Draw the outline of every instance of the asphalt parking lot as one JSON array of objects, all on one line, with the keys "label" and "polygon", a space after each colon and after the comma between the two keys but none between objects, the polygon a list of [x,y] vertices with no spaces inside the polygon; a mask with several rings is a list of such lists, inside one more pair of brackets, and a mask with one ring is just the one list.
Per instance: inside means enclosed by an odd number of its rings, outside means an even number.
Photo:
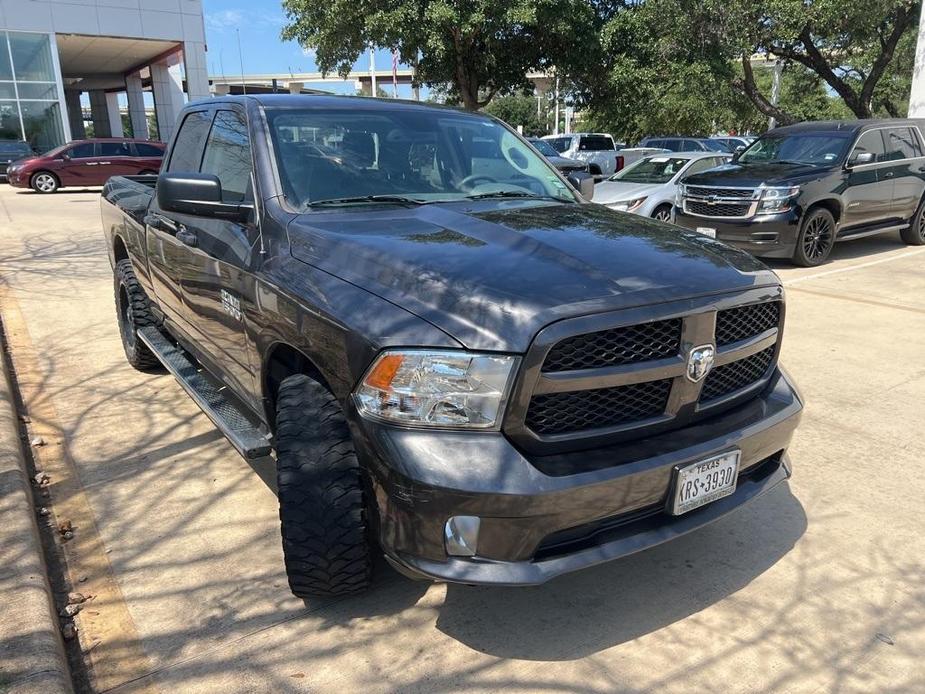
[{"label": "asphalt parking lot", "polygon": [[679,541],[532,589],[490,589],[411,582],[382,566],[374,589],[360,597],[303,603],[289,595],[283,570],[271,468],[242,461],[169,376],[139,374],[124,362],[114,315],[111,274],[100,229],[98,189],[42,196],[0,185],[0,310],[33,434],[46,442],[35,450],[36,463],[49,473],[55,520],[72,520],[76,535],[64,548],[67,574],[93,598],[77,619],[95,690],[126,692],[439,691],[571,692],[657,691],[922,691],[925,687],[925,477],[921,463],[925,456],[925,248],[909,248],[893,234],[836,246],[831,263],[812,270],[774,264],[788,289],[788,321],[782,357],[808,402],[791,451],[794,479],[750,506]]}]

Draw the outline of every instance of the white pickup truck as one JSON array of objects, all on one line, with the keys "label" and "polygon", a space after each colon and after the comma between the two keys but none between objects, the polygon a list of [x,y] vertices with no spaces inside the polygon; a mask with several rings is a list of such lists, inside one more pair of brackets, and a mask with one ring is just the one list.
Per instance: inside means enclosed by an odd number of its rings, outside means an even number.
[{"label": "white pickup truck", "polygon": [[621,169],[623,164],[619,155],[618,148],[609,134],[595,133],[572,133],[565,135],[552,135],[543,137],[561,156],[582,161],[588,163],[590,172],[594,177],[596,182],[612,175]]}]

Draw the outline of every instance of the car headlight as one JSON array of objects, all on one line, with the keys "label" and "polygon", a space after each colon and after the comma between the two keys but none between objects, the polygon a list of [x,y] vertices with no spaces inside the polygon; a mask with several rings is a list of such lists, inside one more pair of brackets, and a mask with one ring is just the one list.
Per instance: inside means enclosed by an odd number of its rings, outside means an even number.
[{"label": "car headlight", "polygon": [[787,211],[791,208],[792,201],[800,192],[799,186],[793,186],[791,187],[770,187],[762,189],[761,200],[757,211],[759,214],[764,213],[778,213]]},{"label": "car headlight", "polygon": [[645,201],[648,197],[644,196],[637,198],[624,201],[620,201],[612,203],[608,203],[607,206],[614,210],[631,212],[639,208]]},{"label": "car headlight", "polygon": [[360,414],[390,422],[412,426],[490,429],[499,427],[518,359],[514,356],[469,353],[460,351],[389,350],[379,354],[353,395]]}]

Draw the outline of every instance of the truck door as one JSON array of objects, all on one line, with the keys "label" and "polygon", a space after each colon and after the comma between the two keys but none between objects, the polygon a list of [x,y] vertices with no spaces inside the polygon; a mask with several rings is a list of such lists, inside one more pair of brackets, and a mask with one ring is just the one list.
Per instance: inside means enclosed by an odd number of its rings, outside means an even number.
[{"label": "truck door", "polygon": [[[183,329],[186,319],[181,292],[180,277],[189,261],[189,247],[178,240],[177,233],[183,221],[178,214],[160,212],[155,195],[145,219],[147,257],[152,286],[158,304],[165,314]],[[171,148],[166,172],[197,172],[210,126],[213,112],[205,108],[199,111],[191,111],[185,116]]]},{"label": "truck door", "polygon": [[[848,158],[845,174],[845,186],[842,195],[844,202],[844,208],[840,225],[842,230],[884,222],[890,217],[893,193],[893,179],[888,170],[890,165],[885,162],[885,153],[881,130],[868,130],[860,136]],[[857,158],[862,153],[870,153],[874,155],[874,161],[870,163],[856,164]]]},{"label": "truck door", "polygon": [[925,160],[917,129],[907,126],[886,128],[883,131],[886,154],[885,158],[889,163],[887,170],[892,174],[893,188],[891,215],[895,221],[908,220],[914,215],[925,189]]},{"label": "truck door", "polygon": [[[181,278],[183,298],[190,327],[199,346],[208,358],[222,370],[222,377],[237,383],[237,393],[252,393],[254,386],[254,374],[249,358],[249,343],[246,334],[246,314],[256,295],[255,280],[251,269],[258,259],[256,219],[243,222],[189,215],[182,218],[187,232],[182,236],[192,243],[187,249],[185,270]],[[245,114],[241,110],[217,110],[203,153],[200,172],[217,176],[222,184],[223,202],[238,203],[253,201],[253,191],[251,187],[252,160]]]}]

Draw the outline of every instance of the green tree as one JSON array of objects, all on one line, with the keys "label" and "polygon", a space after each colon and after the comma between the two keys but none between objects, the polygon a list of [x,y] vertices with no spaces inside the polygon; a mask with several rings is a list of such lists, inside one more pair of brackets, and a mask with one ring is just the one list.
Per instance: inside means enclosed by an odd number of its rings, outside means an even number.
[{"label": "green tree", "polygon": [[523,95],[507,95],[496,98],[484,108],[484,111],[498,118],[513,127],[523,126],[524,135],[530,136],[545,135],[547,131],[546,122],[545,104],[541,102],[540,112],[538,116],[537,101],[535,97]]},{"label": "green tree", "polygon": [[588,64],[589,52],[599,45],[596,39],[601,14],[594,11],[598,4],[580,0],[402,0],[282,0],[288,21],[281,35],[315,51],[317,64],[323,72],[349,73],[354,63],[370,45],[398,51],[401,61],[414,66],[417,82],[431,86],[450,84],[452,93],[466,109],[475,110],[487,105],[496,94],[523,92],[531,88],[526,78],[528,71],[556,69],[563,75]]}]

